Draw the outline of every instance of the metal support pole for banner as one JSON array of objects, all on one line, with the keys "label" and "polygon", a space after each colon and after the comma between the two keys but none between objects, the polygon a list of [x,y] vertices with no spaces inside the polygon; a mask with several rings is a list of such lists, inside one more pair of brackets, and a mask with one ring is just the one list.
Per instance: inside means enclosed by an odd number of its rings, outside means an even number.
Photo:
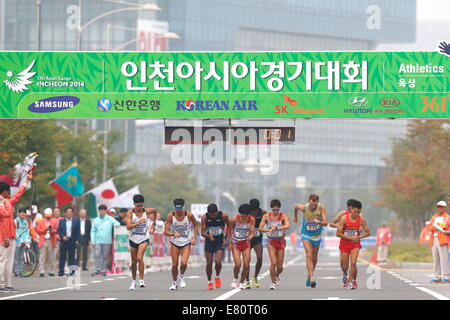
[{"label": "metal support pole for banner", "polygon": [[41,0],[36,0],[37,17],[36,17],[37,19],[36,24],[37,22],[36,32],[37,50],[38,51],[42,50],[41,49],[41,4],[42,6]]},{"label": "metal support pole for banner", "polygon": [[78,3],[79,11],[78,22],[76,38],[76,51],[80,51],[81,49],[81,19],[82,5],[82,1],[84,0],[79,0],[79,5]]}]

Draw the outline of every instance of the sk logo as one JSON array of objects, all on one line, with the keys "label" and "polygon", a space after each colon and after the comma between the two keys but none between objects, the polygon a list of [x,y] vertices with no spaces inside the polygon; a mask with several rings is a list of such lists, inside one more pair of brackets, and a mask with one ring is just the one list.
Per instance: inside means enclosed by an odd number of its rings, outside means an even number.
[{"label": "sk logo", "polygon": [[440,53],[446,55],[450,57],[450,44],[449,44],[444,41],[442,41],[439,45]]},{"label": "sk logo", "polygon": [[9,79],[4,81],[4,82],[8,88],[14,92],[22,92],[29,89],[26,85],[33,83],[33,82],[29,80],[32,77],[37,73],[33,72],[29,72],[33,67],[35,63],[35,59],[26,69],[19,73],[18,73],[17,77],[10,69],[6,74],[8,78]]},{"label": "sk logo", "polygon": [[285,95],[284,98],[284,103],[286,104],[290,104],[291,107],[292,105],[292,107],[297,105],[298,103],[297,101],[292,99],[289,97]]}]

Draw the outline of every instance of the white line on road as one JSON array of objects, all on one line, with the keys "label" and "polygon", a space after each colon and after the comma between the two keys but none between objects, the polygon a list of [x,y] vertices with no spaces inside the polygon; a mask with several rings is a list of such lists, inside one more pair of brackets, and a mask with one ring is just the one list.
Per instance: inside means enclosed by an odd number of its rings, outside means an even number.
[{"label": "white line on road", "polygon": [[103,281],[99,280],[94,280],[89,282],[93,283],[100,283]]},{"label": "white line on road", "polygon": [[421,285],[417,283],[410,283],[410,285],[415,286]]},{"label": "white line on road", "polygon": [[422,287],[415,287],[418,289],[433,296],[434,297],[440,300],[450,300],[449,298],[443,295],[426,288]]},{"label": "white line on road", "polygon": [[116,279],[113,278],[108,278],[103,280],[107,281],[112,281]]},{"label": "white line on road", "polygon": [[[237,293],[241,291],[241,289],[237,288],[235,289],[233,289],[218,297],[213,300],[225,300]],[[297,261],[301,259],[302,256],[300,255],[295,258],[289,261],[286,265],[286,267],[292,265]],[[260,280],[266,276],[270,274],[269,270],[257,277]]]},{"label": "white line on road", "polygon": [[37,294],[46,293],[60,291],[64,290],[71,289],[70,287],[64,287],[62,288],[52,289],[48,290],[33,292],[32,292],[21,294],[11,296],[0,298],[0,300],[4,300],[18,298]]},{"label": "white line on road", "polygon": [[101,300],[116,300],[119,298],[108,298],[104,297],[106,298],[101,298]]}]

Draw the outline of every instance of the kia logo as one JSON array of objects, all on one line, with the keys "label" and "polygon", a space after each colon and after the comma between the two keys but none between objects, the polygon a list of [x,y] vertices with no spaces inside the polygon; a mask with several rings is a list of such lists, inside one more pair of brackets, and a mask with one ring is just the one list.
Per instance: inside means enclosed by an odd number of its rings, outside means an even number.
[{"label": "kia logo", "polygon": [[398,98],[392,97],[385,97],[380,100],[380,104],[382,107],[389,108],[394,108],[399,106],[400,105],[400,101]]},{"label": "kia logo", "polygon": [[364,97],[353,97],[348,100],[349,105],[353,107],[363,107],[367,105],[368,103],[368,99]]}]

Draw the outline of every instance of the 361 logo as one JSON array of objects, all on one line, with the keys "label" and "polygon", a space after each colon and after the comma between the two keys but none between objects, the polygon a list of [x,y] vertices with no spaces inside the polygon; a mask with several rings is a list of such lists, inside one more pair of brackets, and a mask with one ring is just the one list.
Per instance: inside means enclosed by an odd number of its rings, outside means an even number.
[{"label": "361 logo", "polygon": [[422,102],[424,106],[421,112],[425,112],[429,110],[428,109],[432,112],[445,112],[447,111],[446,107],[446,103],[449,98],[450,100],[450,95],[442,97],[440,97],[432,96],[434,97],[426,96],[422,96],[421,98],[423,99]]},{"label": "361 logo", "polygon": [[276,105],[275,107],[277,111],[276,110],[276,114],[283,113],[289,113],[287,109],[289,106],[293,107],[299,104],[299,102],[285,95],[283,97],[283,105]]}]

